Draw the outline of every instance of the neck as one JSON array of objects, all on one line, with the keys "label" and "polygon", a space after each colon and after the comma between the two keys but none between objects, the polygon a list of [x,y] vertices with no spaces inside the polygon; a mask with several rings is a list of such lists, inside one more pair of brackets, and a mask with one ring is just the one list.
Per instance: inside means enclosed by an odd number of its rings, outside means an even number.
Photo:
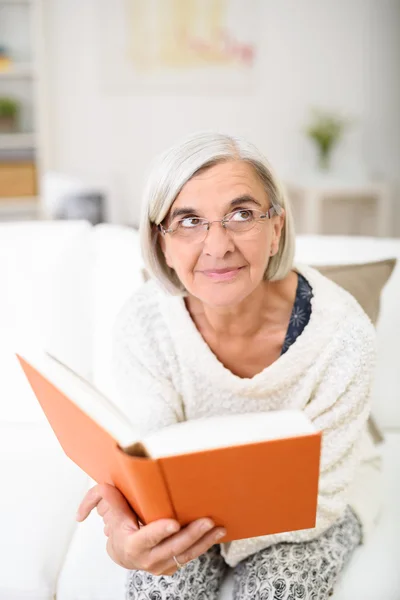
[{"label": "neck", "polygon": [[276,296],[274,283],[264,281],[259,284],[255,290],[239,303],[233,306],[221,307],[216,307],[210,306],[191,296],[187,298],[187,306],[192,316],[196,322],[210,329],[219,337],[224,336],[235,337],[233,336],[249,337],[258,332],[263,323],[265,326],[266,320],[273,319],[275,299]]}]

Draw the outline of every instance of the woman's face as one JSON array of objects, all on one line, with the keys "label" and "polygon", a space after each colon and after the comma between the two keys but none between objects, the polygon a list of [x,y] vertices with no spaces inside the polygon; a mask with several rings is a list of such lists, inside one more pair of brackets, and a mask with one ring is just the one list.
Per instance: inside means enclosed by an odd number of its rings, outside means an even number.
[{"label": "woman's face", "polygon": [[[160,235],[161,244],[167,263],[176,273],[182,283],[190,294],[210,306],[223,307],[235,306],[254,291],[261,283],[271,255],[277,252],[284,219],[284,215],[263,220],[247,231],[231,232],[218,223],[212,223],[204,239],[200,241],[190,236],[182,237],[176,233]],[[196,175],[186,183],[174,202],[164,223],[167,229],[179,220],[185,219],[184,225],[189,228],[197,223],[196,217],[214,221],[219,220],[229,213],[235,212],[234,221],[246,219],[250,216],[249,210],[266,212],[271,206],[263,185],[252,166],[243,161],[231,161],[216,165]]]}]

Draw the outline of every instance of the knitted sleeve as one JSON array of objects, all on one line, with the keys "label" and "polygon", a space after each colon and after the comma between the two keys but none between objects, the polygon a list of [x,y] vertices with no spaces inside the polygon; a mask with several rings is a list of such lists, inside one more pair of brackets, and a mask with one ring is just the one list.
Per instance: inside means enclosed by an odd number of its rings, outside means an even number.
[{"label": "knitted sleeve", "polygon": [[370,410],[372,382],[376,358],[375,333],[374,327],[364,320],[348,324],[347,330],[342,334],[338,332],[334,352],[326,357],[326,368],[314,389],[309,402],[304,410],[316,427],[323,432],[316,528],[263,536],[230,542],[222,545],[222,554],[230,566],[235,566],[240,560],[259,550],[280,542],[305,542],[316,538],[329,528],[343,513],[347,504],[350,487],[361,459],[360,448]]},{"label": "knitted sleeve", "polygon": [[114,325],[113,333],[112,366],[114,389],[116,401],[131,423],[140,429],[142,436],[146,434],[185,419],[182,400],[172,384],[165,361],[165,357],[160,348],[162,334],[157,326],[157,310],[146,294],[138,294],[126,303],[118,315]]}]

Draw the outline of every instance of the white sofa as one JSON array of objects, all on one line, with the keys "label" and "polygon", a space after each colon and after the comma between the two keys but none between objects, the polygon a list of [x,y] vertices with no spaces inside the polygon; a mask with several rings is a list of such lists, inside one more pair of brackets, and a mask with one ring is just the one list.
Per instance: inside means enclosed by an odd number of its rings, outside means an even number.
[{"label": "white sofa", "polygon": [[[110,371],[110,343],[113,320],[124,301],[141,282],[141,263],[137,233],[131,228],[108,225],[92,226],[85,222],[34,222],[0,224],[0,433],[0,469],[1,479],[0,512],[1,549],[0,564],[0,600],[119,600],[124,598],[126,571],[115,564],[106,554],[102,520],[95,510],[82,525],[75,522],[75,511],[84,494],[93,482],[63,454],[28,385],[12,352],[22,345],[39,343],[52,351],[108,394],[114,393]],[[385,429],[386,441],[383,447],[384,467],[384,508],[373,537],[367,545],[358,548],[335,591],[333,600],[398,600],[400,596],[400,564],[398,545],[400,538],[400,372],[398,366],[398,339],[400,331],[400,263],[383,293],[381,318],[378,326],[379,360],[374,393],[374,409],[380,423]],[[400,259],[400,240],[305,236],[298,239],[297,257],[300,261],[312,264],[328,264],[366,261],[395,256]],[[232,579],[231,573],[224,583],[221,599],[231,599]]]}]

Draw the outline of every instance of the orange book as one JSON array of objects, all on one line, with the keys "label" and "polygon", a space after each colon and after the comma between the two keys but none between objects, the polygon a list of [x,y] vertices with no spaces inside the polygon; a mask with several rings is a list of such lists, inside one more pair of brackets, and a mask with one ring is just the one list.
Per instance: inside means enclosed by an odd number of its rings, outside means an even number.
[{"label": "orange book", "polygon": [[34,358],[16,354],[23,370],[53,430],[66,454],[96,482],[112,484],[120,490],[144,525],[161,518],[174,518],[183,526],[201,517],[211,517],[217,526],[225,526],[227,534],[220,542],[315,527],[317,503],[322,432],[318,431],[301,410],[286,410],[218,416],[187,421],[169,426],[144,436],[113,403],[87,382],[56,359],[45,353]]}]

